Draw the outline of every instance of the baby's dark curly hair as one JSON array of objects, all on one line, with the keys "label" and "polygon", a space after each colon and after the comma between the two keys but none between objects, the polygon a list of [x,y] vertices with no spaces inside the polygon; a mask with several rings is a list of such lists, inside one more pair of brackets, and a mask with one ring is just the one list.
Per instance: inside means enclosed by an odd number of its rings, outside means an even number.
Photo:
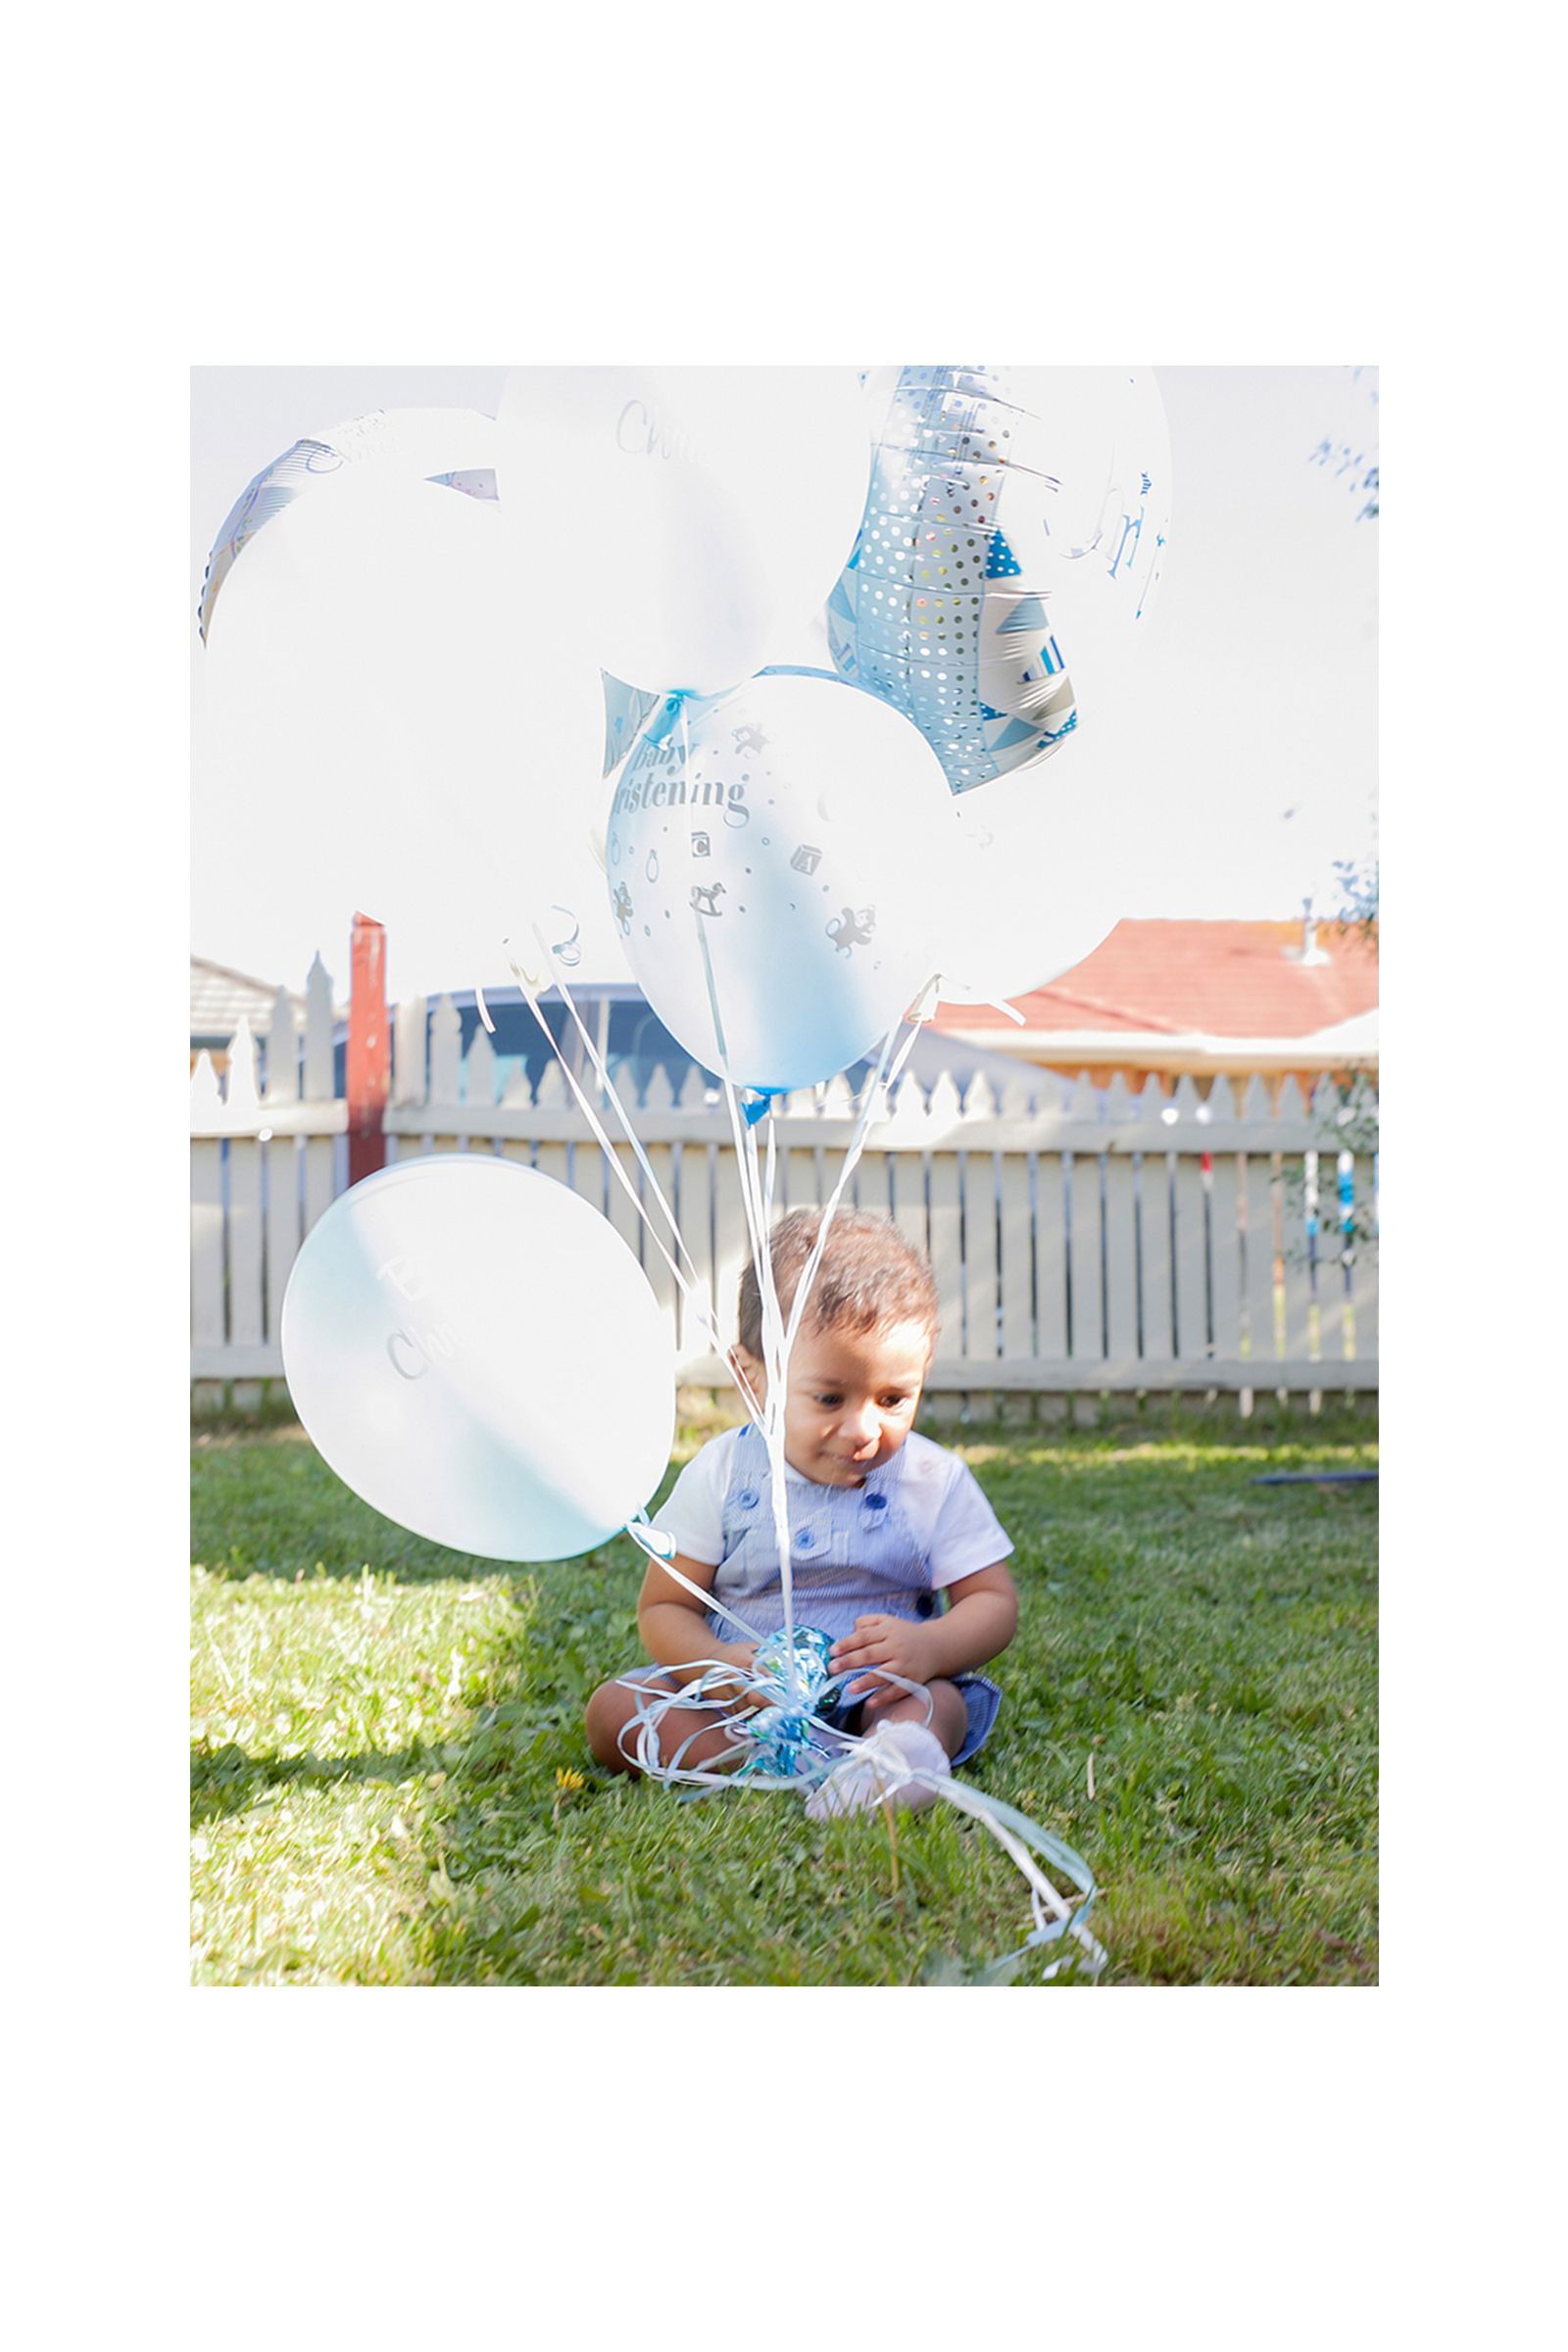
[{"label": "baby's dark curly hair", "polygon": [[[808,1302],[808,1320],[819,1331],[844,1326],[859,1332],[910,1322],[923,1323],[934,1341],[938,1323],[938,1294],[930,1263],[890,1218],[865,1210],[842,1206],[832,1217],[827,1240]],[[798,1282],[815,1245],[825,1211],[814,1206],[791,1211],[771,1231],[768,1250],[781,1310],[787,1318]],[[739,1298],[739,1345],[751,1357],[760,1360],[762,1353],[761,1300],[755,1268],[749,1261],[741,1278]]]}]

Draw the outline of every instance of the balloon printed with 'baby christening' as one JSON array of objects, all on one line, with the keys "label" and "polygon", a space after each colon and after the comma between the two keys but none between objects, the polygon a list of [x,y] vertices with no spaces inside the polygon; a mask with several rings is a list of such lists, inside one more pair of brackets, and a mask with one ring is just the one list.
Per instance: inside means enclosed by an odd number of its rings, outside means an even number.
[{"label": "balloon printed with 'baby christening'", "polygon": [[1145,612],[1163,546],[1169,467],[1162,410],[1150,371],[927,367],[870,373],[865,390],[879,410],[871,482],[857,547],[828,604],[828,633],[836,665],[912,718],[936,750],[954,793],[964,794],[1004,776],[1038,770],[1074,738],[1113,669],[1122,632]]},{"label": "balloon printed with 'baby christening'", "polygon": [[918,731],[880,701],[820,672],[760,674],[730,695],[704,700],[667,696],[621,769],[606,824],[606,875],[626,959],[655,1011],[700,1063],[741,1087],[776,1091],[821,1083],[870,1050],[908,1009],[930,977],[941,898],[932,888],[954,816],[942,770]]}]

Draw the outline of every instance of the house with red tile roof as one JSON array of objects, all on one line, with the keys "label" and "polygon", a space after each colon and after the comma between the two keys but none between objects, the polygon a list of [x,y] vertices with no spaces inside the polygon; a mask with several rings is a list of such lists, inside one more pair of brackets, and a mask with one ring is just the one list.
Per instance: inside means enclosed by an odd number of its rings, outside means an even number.
[{"label": "house with red tile roof", "polygon": [[1293,1074],[1306,1095],[1321,1074],[1376,1073],[1378,1062],[1378,967],[1376,952],[1353,927],[1315,923],[1309,913],[1296,921],[1123,919],[1088,957],[1050,984],[1013,1000],[1022,1024],[1011,1023],[996,1006],[943,1004],[935,1026],[964,1043],[1105,1085],[1118,1071],[1134,1093],[1153,1074],[1168,1094],[1183,1074],[1192,1075],[1202,1095],[1222,1072],[1234,1085],[1257,1073],[1274,1089]]}]

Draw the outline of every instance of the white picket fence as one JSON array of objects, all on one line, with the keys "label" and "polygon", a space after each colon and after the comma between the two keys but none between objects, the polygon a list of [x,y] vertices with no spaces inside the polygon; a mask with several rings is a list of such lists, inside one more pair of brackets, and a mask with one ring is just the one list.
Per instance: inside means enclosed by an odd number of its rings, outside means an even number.
[{"label": "white picket fence", "polygon": [[[1344,1246],[1342,1177],[1348,1174],[1363,1221],[1374,1200],[1375,1159],[1339,1160],[1332,1089],[1306,1102],[1291,1080],[1275,1105],[1254,1078],[1239,1103],[1222,1077],[1204,1103],[1188,1078],[1167,1101],[1153,1080],[1136,1097],[1119,1081],[1099,1093],[1084,1080],[1061,1105],[1034,1108],[1025,1072],[998,1097],[980,1076],[961,1094],[946,1075],[926,1091],[906,1077],[886,1103],[852,1185],[857,1202],[886,1210],[931,1254],[943,1317],[929,1393],[986,1408],[1008,1393],[1224,1392],[1250,1409],[1254,1394],[1369,1391],[1377,1386],[1377,1250]],[[301,1028],[281,991],[266,1038],[266,1086],[258,1083],[257,1042],[242,1022],[221,1082],[205,1053],[191,1076],[191,1377],[202,1401],[233,1383],[247,1401],[283,1373],[277,1336],[284,1286],[304,1237],[346,1181],[347,1104],[334,1097],[330,983],[317,962]],[[668,1317],[682,1383],[723,1391],[728,1380],[553,1063],[532,1096],[519,1067],[499,1096],[491,1039],[479,1028],[463,1055],[457,1008],[443,998],[428,1024],[424,999],[396,1010],[387,1158],[448,1149],[496,1152],[547,1172],[594,1201],[638,1252]],[[748,1242],[730,1126],[722,1104],[676,1102],[662,1069],[634,1113],[635,1130],[728,1335]],[[840,1080],[775,1105],[780,1208],[826,1200],[856,1124],[850,1088]],[[628,1147],[616,1152],[639,1193],[645,1181]]]}]

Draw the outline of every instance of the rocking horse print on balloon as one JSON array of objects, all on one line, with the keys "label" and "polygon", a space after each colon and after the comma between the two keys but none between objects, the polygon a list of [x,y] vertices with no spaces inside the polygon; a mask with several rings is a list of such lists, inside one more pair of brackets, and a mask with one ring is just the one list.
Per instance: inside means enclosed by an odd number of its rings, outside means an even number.
[{"label": "rocking horse print on balloon", "polygon": [[875,908],[865,908],[858,911],[846,906],[838,919],[827,924],[827,933],[838,952],[847,956],[857,947],[870,944],[875,927]]}]

